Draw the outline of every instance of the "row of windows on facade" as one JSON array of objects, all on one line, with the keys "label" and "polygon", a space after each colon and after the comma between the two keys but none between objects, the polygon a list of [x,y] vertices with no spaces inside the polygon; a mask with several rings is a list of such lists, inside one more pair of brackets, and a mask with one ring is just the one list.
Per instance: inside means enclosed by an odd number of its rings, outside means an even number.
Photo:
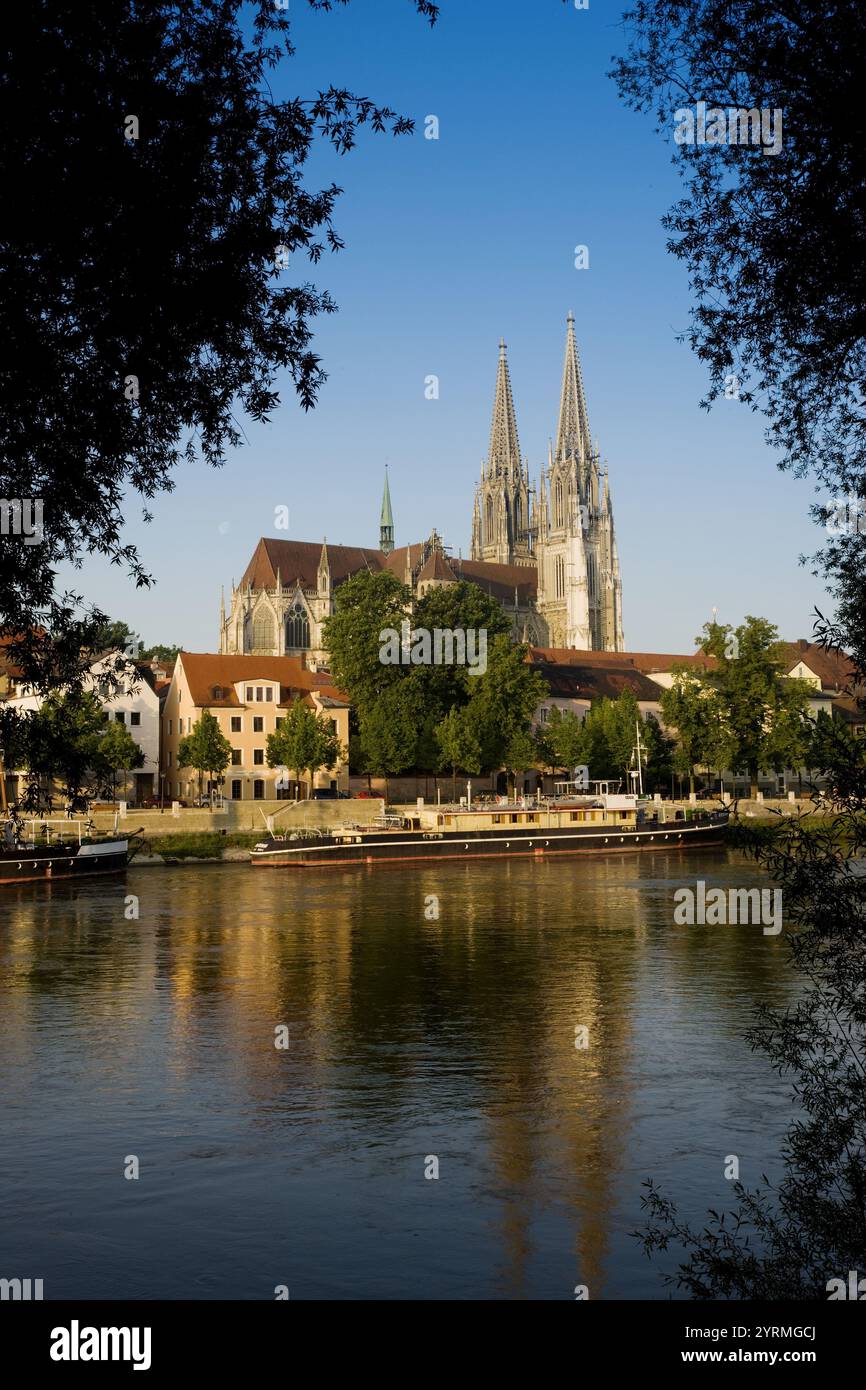
[{"label": "row of windows on facade", "polygon": [[[240,733],[244,730],[242,716],[230,716],[230,733]],[[265,720],[264,716],[253,716],[253,733],[264,733]],[[186,733],[191,733],[193,726],[193,717],[187,717],[187,724]],[[279,728],[284,723],[284,716],[276,716],[275,721],[275,728]],[[178,734],[182,736],[184,732],[182,716],[178,721]],[[173,719],[168,719],[168,735],[173,736]]]},{"label": "row of windows on facade", "polygon": [[[258,766],[263,766],[265,762],[265,750],[261,748],[253,749],[253,765]],[[242,750],[232,748],[231,753],[231,766],[243,766],[242,756]],[[167,767],[173,767],[173,751],[169,750],[167,756]],[[277,720],[278,724],[283,721]]]},{"label": "row of windows on facade", "polygon": [[[141,722],[141,713],[134,711],[130,713],[130,725],[134,727],[140,726]],[[124,711],[116,711],[114,715],[115,721],[125,725],[126,719]],[[106,711],[105,717],[107,719],[111,718]]]},{"label": "row of windows on facade", "polygon": [[[310,625],[308,615],[303,610],[294,610],[285,622],[285,646],[289,648],[306,649],[310,647]],[[255,616],[252,625],[252,645],[254,649],[272,649],[275,645],[275,626],[273,618],[268,615]]]},{"label": "row of windows on facade", "polygon": [[[288,800],[295,799],[296,789],[300,784],[292,783],[275,791],[272,795],[276,800]],[[252,799],[261,800],[266,799],[266,782],[262,779],[254,779],[252,783]],[[243,782],[239,779],[231,780],[229,796],[233,800],[243,800]],[[174,794],[180,799],[185,794],[189,795],[195,788],[195,784],[177,782],[174,786],[175,790]],[[168,795],[172,795],[172,784],[169,783],[166,788]],[[336,784],[333,780],[331,784],[332,789]]]}]

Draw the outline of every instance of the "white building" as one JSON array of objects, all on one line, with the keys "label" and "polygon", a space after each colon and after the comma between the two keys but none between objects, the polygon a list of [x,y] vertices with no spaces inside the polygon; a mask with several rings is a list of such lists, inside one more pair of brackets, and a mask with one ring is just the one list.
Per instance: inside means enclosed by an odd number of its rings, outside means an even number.
[{"label": "white building", "polygon": [[[130,677],[113,693],[105,675],[123,653],[116,651],[106,651],[94,661],[84,679],[83,688],[94,692],[102,704],[108,719],[123,723],[143,753],[144,761],[142,767],[127,774],[118,773],[117,797],[138,803],[157,794],[160,746],[160,720],[159,699],[152,683],[152,674],[147,667],[130,663]],[[12,679],[13,692],[7,704],[22,711],[38,709],[44,700],[24,680]],[[11,803],[17,799],[26,774],[19,770],[16,774],[7,774],[7,794]]]}]

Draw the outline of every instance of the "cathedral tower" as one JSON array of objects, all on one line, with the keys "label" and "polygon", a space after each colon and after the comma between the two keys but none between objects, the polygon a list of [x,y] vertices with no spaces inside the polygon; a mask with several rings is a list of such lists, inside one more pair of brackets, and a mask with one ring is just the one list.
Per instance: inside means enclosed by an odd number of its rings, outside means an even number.
[{"label": "cathedral tower", "polygon": [[569,312],[556,442],[549,448],[548,465],[541,475],[538,534],[536,547],[538,570],[538,609],[548,628],[548,645],[590,650],[623,650],[619,564],[614,533],[612,507],[606,469],[601,477],[598,446],[592,446],[573,317]]},{"label": "cathedral tower", "polygon": [[487,463],[482,465],[480,482],[476,489],[473,513],[471,559],[514,565],[530,565],[534,564],[531,503],[528,471],[521,460],[505,343],[500,341],[492,424]]}]

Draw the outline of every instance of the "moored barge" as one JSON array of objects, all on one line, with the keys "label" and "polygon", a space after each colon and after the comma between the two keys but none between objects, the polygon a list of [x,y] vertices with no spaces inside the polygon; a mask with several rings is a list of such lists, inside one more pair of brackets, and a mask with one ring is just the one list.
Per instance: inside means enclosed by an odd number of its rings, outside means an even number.
[{"label": "moored barge", "polygon": [[341,826],[322,834],[297,833],[260,842],[250,853],[253,867],[295,868],[328,867],[396,862],[505,857],[543,858],[554,855],[606,854],[627,851],[682,850],[723,846],[729,813],[727,809],[674,813],[663,803],[649,803],[637,795],[602,792],[592,795],[544,801],[472,806],[423,808],[408,815],[388,814],[371,826]]},{"label": "moored barge", "polygon": [[64,881],[97,875],[124,873],[137,847],[137,835],[122,837],[117,835],[100,837],[90,835],[91,826],[81,821],[39,818],[22,822],[17,816],[0,823],[0,886],[40,881]]}]

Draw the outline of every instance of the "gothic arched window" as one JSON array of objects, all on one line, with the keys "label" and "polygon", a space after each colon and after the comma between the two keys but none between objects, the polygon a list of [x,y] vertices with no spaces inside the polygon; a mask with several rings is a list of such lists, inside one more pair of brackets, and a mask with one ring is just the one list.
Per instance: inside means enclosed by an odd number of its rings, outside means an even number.
[{"label": "gothic arched window", "polygon": [[564,596],[565,588],[565,568],[563,556],[556,556],[554,560],[554,587],[555,597],[560,598]]},{"label": "gothic arched window", "polygon": [[253,651],[265,651],[273,648],[275,644],[274,639],[274,625],[272,617],[268,613],[263,613],[254,617],[253,628]]},{"label": "gothic arched window", "polygon": [[494,541],[493,517],[493,502],[492,497],[488,496],[486,507],[486,529],[485,540],[488,545]]},{"label": "gothic arched window", "polygon": [[563,492],[561,480],[557,480],[555,484],[554,499],[554,525],[560,528],[563,524]]},{"label": "gothic arched window", "polygon": [[306,611],[301,607],[295,607],[288,615],[286,623],[286,648],[291,649],[308,649],[310,645],[310,630],[309,621]]},{"label": "gothic arched window", "polygon": [[519,537],[522,531],[522,509],[520,496],[515,498],[514,511],[515,538]]}]

